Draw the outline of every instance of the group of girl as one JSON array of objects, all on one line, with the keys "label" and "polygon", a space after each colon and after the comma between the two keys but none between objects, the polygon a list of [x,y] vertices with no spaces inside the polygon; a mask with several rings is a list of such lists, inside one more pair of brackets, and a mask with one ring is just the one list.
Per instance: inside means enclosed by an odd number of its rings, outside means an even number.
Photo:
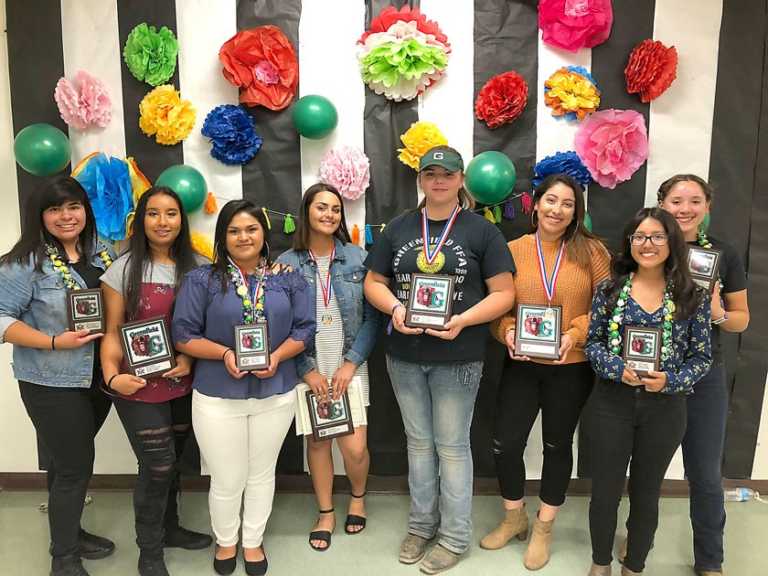
[{"label": "group of girl", "polygon": [[[696,572],[704,576],[722,573],[724,513],[720,473],[728,398],[718,331],[742,332],[749,320],[744,269],[735,250],[699,231],[713,198],[708,183],[692,175],[674,176],[659,188],[659,207],[642,209],[627,226],[620,251],[612,260],[600,241],[584,227],[585,204],[581,186],[566,175],[549,176],[534,192],[533,232],[506,244],[499,230],[473,211],[473,201],[463,187],[463,160],[455,150],[442,145],[421,158],[418,179],[422,202],[387,225],[368,254],[350,242],[341,194],[328,184],[313,185],[304,195],[293,249],[273,260],[269,250],[269,228],[262,210],[247,200],[230,201],[221,209],[216,226],[213,264],[194,254],[183,204],[170,188],[152,188],[139,199],[127,252],[118,258],[98,237],[86,193],[72,177],[52,180],[31,199],[22,238],[0,260],[0,339],[14,344],[13,365],[23,403],[51,460],[48,472],[52,576],[88,576],[81,559],[111,555],[115,544],[80,528],[80,519],[94,458],[94,439],[113,402],[137,458],[139,473],[133,498],[140,576],[167,576],[163,548],[205,549],[212,538],[179,526],[177,460],[193,427],[210,480],[209,509],[216,545],[212,566],[219,575],[236,569],[239,543],[247,574],[265,574],[268,566],[262,539],[273,502],[277,456],[297,409],[296,385],[302,380],[320,399],[337,399],[348,391],[369,402],[368,358],[386,321],[387,369],[401,411],[407,439],[411,509],[398,559],[431,575],[454,567],[471,544],[472,461],[470,431],[489,332],[509,350],[497,397],[493,445],[505,517],[479,544],[484,549],[500,549],[512,539],[530,540],[522,562],[533,571],[548,563],[555,518],[564,501],[572,469],[572,438],[584,404],[592,397],[591,429],[593,489],[589,520],[593,552],[590,576],[610,574],[618,507],[628,464],[630,506],[626,538],[619,552],[623,575],[641,574],[657,527],[660,484],[680,442],[690,486]],[[141,378],[128,373],[118,331],[124,322],[165,317],[175,350],[175,367],[158,377]],[[558,360],[531,359],[515,351],[515,303],[560,306],[562,334]],[[455,285],[452,315],[442,330],[414,328],[405,323],[412,274],[451,274]],[[365,410],[352,410],[355,433],[337,439],[351,488],[344,530],[357,535],[366,527],[365,495],[369,464]],[[307,456],[319,511],[308,542],[314,550],[328,551],[336,522],[332,497],[334,469],[330,441],[308,437]],[[625,365],[620,353],[624,324],[662,328],[661,369],[641,377]],[[70,331],[66,301],[69,290],[102,287],[106,313],[104,334]],[[542,411],[543,465],[539,507],[530,529],[524,502],[525,472],[523,452],[538,411]],[[240,371],[235,352],[235,326],[267,322],[270,365],[260,370]],[[721,249],[720,280],[710,295],[695,286],[688,271],[686,242]]]}]

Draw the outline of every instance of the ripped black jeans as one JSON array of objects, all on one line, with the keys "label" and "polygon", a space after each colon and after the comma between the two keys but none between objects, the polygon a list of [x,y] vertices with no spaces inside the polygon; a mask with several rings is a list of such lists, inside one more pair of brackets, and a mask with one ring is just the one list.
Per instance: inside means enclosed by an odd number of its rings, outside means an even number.
[{"label": "ripped black jeans", "polygon": [[139,549],[158,552],[162,548],[165,530],[178,526],[178,509],[177,505],[178,481],[177,458],[181,453],[191,430],[191,394],[186,396],[160,403],[150,403],[114,398],[114,404],[138,461],[138,476],[134,491],[134,502],[136,539]]},{"label": "ripped black jeans", "polygon": [[523,455],[531,429],[540,410],[542,415],[543,465],[539,499],[552,506],[559,506],[563,504],[573,468],[572,440],[582,409],[592,390],[594,374],[588,362],[560,365],[548,365],[527,361],[517,361],[507,358],[498,391],[493,440],[493,449],[501,493],[504,499],[515,500],[523,499],[526,476]]}]

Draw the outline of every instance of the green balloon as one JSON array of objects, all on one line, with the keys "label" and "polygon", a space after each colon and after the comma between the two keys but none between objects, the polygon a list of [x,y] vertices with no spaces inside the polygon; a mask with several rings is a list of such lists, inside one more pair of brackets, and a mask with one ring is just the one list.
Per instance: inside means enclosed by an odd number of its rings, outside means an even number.
[{"label": "green balloon", "polygon": [[512,193],[516,180],[516,172],[514,164],[507,155],[497,151],[486,151],[474,157],[467,167],[465,173],[465,184],[467,189],[477,202],[488,205],[501,202]]},{"label": "green balloon", "polygon": [[199,209],[205,201],[207,194],[207,184],[202,174],[192,166],[182,164],[172,166],[166,169],[160,174],[155,183],[155,186],[164,186],[172,189],[180,198],[185,210],[189,213],[193,212]]},{"label": "green balloon", "polygon": [[588,212],[587,214],[585,211],[583,222],[583,227],[590,232],[592,232],[592,221],[591,217]]},{"label": "green balloon", "polygon": [[308,95],[299,99],[293,107],[292,118],[294,125],[299,134],[310,139],[322,139],[329,135],[337,126],[338,116],[335,106],[328,98],[318,95]]},{"label": "green balloon", "polygon": [[17,162],[26,171],[37,176],[47,176],[58,173],[66,167],[70,161],[71,155],[70,143],[66,135],[59,129],[49,124],[43,123],[36,123],[23,128],[17,135],[14,142],[14,154]]}]

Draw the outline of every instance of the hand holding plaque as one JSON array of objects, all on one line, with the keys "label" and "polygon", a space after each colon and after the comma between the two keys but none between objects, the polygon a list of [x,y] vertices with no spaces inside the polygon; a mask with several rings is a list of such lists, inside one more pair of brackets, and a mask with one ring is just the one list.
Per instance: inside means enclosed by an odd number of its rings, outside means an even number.
[{"label": "hand holding plaque", "polygon": [[235,349],[236,365],[239,370],[244,372],[267,369],[270,365],[270,358],[268,334],[266,322],[258,322],[254,324],[239,325],[235,327]]},{"label": "hand holding plaque", "polygon": [[634,326],[625,326],[623,358],[627,367],[631,369],[640,377],[647,375],[651,371],[659,372],[660,366],[662,331],[657,328]]},{"label": "hand holding plaque", "polygon": [[556,306],[518,304],[517,308],[515,338],[515,355],[533,358],[554,359],[559,359],[560,355],[562,307]]},{"label": "hand holding plaque", "polygon": [[445,330],[445,325],[451,317],[452,313],[453,297],[455,277],[447,275],[425,274],[414,273],[411,277],[410,293],[406,312],[405,325],[414,328],[431,328],[437,330]]},{"label": "hand holding plaque", "polygon": [[156,318],[126,323],[120,327],[120,340],[128,370],[131,374],[143,378],[147,378],[160,376],[175,367],[176,363],[174,350],[171,344],[165,320],[162,316]]},{"label": "hand holding plaque", "polygon": [[69,330],[79,332],[83,330],[88,330],[89,334],[104,333],[105,329],[103,301],[102,291],[99,287],[95,289],[86,289],[67,291],[67,307]]}]

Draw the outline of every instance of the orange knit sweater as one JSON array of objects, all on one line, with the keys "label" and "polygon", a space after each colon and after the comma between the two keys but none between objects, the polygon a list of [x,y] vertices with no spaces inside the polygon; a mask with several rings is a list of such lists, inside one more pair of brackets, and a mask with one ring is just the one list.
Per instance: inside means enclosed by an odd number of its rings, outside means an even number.
[{"label": "orange knit sweater", "polygon": [[[569,334],[574,342],[574,346],[567,355],[565,363],[569,364],[586,361],[583,348],[586,342],[592,298],[597,285],[610,275],[610,257],[603,245],[595,242],[591,249],[592,255],[591,266],[583,269],[564,255],[556,285],[552,304],[562,306],[562,324],[565,334]],[[515,307],[508,314],[491,323],[491,331],[495,338],[504,344],[507,330],[515,327],[517,304],[534,304],[545,305],[547,301],[540,275],[535,237],[532,233],[507,243],[515,261],[516,271],[514,276],[516,293]],[[560,241],[541,242],[548,275],[551,275]],[[531,359],[537,363],[552,364],[551,359]]]}]

